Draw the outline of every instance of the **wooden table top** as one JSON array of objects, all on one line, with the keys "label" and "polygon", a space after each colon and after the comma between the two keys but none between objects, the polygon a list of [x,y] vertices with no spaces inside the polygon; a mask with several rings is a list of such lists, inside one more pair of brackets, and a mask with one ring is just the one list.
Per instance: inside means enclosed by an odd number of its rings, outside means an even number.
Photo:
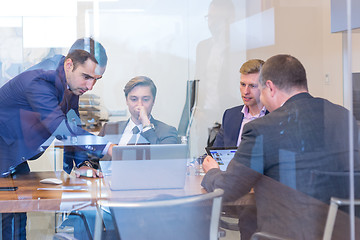
[{"label": "wooden table top", "polygon": [[[200,185],[203,176],[187,176],[184,189],[143,190],[129,191],[111,191],[105,183],[104,179],[83,177],[79,179],[72,175],[69,175],[64,172],[32,172],[25,175],[19,175],[12,178],[0,178],[0,187],[7,187],[15,186],[19,188],[15,191],[0,191],[0,212],[18,212],[41,211],[69,211],[87,204],[94,205],[95,202],[100,199],[132,200],[147,199],[162,195],[186,196],[207,193]],[[56,178],[63,180],[63,185],[56,185],[40,183],[40,180],[46,178]]]}]

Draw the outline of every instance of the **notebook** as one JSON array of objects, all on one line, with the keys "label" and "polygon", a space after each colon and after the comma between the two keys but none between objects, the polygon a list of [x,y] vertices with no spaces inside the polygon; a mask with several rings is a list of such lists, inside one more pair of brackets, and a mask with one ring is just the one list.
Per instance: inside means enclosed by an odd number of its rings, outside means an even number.
[{"label": "notebook", "polygon": [[154,189],[160,189],[183,188],[185,183],[187,163],[188,147],[186,144],[159,144],[155,145],[142,145],[120,146],[113,146],[113,156],[112,161],[100,161],[100,165],[104,175],[105,180],[109,183],[111,190],[131,190]]},{"label": "notebook", "polygon": [[218,163],[220,168],[220,170],[225,171],[229,163],[232,159],[234,157],[236,150],[237,152],[237,147],[222,147],[224,148],[216,147],[207,147],[206,150],[208,154],[209,155],[213,157]]}]

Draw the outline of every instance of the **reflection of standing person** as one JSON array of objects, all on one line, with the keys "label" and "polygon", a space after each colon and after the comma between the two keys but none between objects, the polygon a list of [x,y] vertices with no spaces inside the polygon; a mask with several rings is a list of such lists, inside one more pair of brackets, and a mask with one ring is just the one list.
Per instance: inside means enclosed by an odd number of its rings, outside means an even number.
[{"label": "reflection of standing person", "polygon": [[[205,146],[209,128],[213,126],[215,122],[220,121],[221,117],[221,113],[226,107],[230,106],[239,99],[235,88],[236,80],[233,76],[238,70],[238,66],[239,59],[233,62],[234,55],[231,51],[230,46],[230,24],[235,20],[235,13],[234,6],[231,0],[213,0],[210,4],[207,17],[209,30],[211,34],[211,38],[202,41],[198,44],[196,52],[196,72],[195,79],[199,79],[199,90],[197,110],[195,116],[193,128],[196,133],[191,134],[198,139],[198,150],[202,151]],[[236,67],[231,66],[236,62]]]}]

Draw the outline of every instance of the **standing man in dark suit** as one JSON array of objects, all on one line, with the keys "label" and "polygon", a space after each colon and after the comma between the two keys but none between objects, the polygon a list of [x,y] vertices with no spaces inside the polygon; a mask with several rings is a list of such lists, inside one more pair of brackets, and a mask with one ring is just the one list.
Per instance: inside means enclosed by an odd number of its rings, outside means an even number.
[{"label": "standing man in dark suit", "polygon": [[[148,143],[151,144],[174,144],[178,143],[178,136],[176,128],[168,125],[152,117],[151,112],[155,102],[156,94],[156,87],[153,81],[149,78],[145,76],[137,76],[130,80],[125,86],[124,91],[129,111],[131,115],[127,121],[122,121],[111,123],[106,123],[102,128],[99,134],[100,136],[111,135],[119,135],[119,145],[136,144]],[[134,142],[130,142],[133,135],[133,129],[136,128],[136,138]]]},{"label": "standing man in dark suit", "polygon": [[260,70],[265,61],[258,59],[251,59],[243,64],[240,69],[241,76],[240,77],[240,92],[244,105],[237,106],[226,110],[223,115],[222,125],[215,139],[213,146],[216,147],[234,147],[240,144],[243,127],[246,123],[263,116],[268,112],[260,101],[259,76]]},{"label": "standing man in dark suit", "polygon": [[[7,82],[0,90],[0,103],[2,107],[0,111],[0,177],[6,177],[29,172],[27,161],[37,159],[47,148],[42,144],[51,137],[77,136],[90,134],[78,126],[70,126],[60,104],[64,97],[64,92],[69,90],[76,95],[81,95],[92,88],[96,81],[102,77],[106,67],[101,67],[99,62],[106,62],[107,58],[105,50],[102,45],[89,37],[85,41],[83,50],[77,49],[69,53],[58,66],[56,70],[45,71],[40,69],[31,71],[25,71]],[[26,214],[21,212],[16,214],[3,214],[2,218],[3,232],[3,239],[26,239]],[[112,144],[95,146],[89,145],[81,146],[81,150],[86,150],[95,155],[102,156],[107,153],[111,154]],[[80,171],[91,171],[94,177],[102,174],[80,161],[75,163]],[[73,161],[64,163],[64,170],[69,173],[73,170]],[[9,231],[14,226],[14,231]]]},{"label": "standing man in dark suit", "polygon": [[[97,167],[97,165],[92,166],[92,163],[88,161],[86,162],[88,156],[85,151],[80,151],[76,148],[72,146],[65,146],[64,149],[63,161],[65,164],[65,169],[68,169],[72,167],[72,163],[75,162],[77,167],[79,163],[93,167]],[[66,115],[72,109],[80,119],[79,106],[79,99],[80,95],[74,94],[69,88],[65,89],[63,98],[60,104],[62,112]],[[28,71],[40,69],[45,71],[52,70],[56,70],[60,66],[64,64],[65,56],[57,54],[52,57],[44,59],[39,63],[25,70]],[[81,38],[76,40],[70,48],[68,52],[69,54],[75,50],[82,50],[86,49],[86,45],[92,41],[100,46],[99,52],[103,52],[104,57],[98,58],[98,63],[101,69],[105,71],[107,63],[107,58],[105,54],[104,56],[105,51],[99,43],[95,41],[90,38]]]},{"label": "standing man in dark suit", "polygon": [[[85,41],[84,50],[77,49],[69,53],[58,66],[55,71],[45,71],[40,69],[31,71],[25,71],[5,84],[0,90],[0,102],[2,107],[0,111],[0,125],[3,129],[0,133],[0,173],[3,177],[21,171],[29,171],[26,161],[36,159],[42,154],[46,147],[41,145],[52,136],[67,136],[88,135],[90,134],[78,126],[70,127],[61,105],[65,93],[68,89],[75,95],[79,96],[92,89],[96,81],[101,78],[106,68],[100,66],[99,62],[105,62],[105,67],[107,58],[105,50],[102,45],[90,38]],[[104,153],[105,146],[91,146],[85,145],[83,149],[97,155],[101,156],[107,153],[111,153],[112,148],[110,145]],[[73,167],[73,161],[64,163],[64,170],[70,174]],[[74,162],[78,168],[89,169],[89,166],[81,166],[82,162]],[[99,174],[96,170],[92,169],[95,176]]]},{"label": "standing man in dark suit", "polygon": [[[245,125],[242,136],[242,140],[234,157],[225,172],[220,171],[218,166],[214,159],[208,157],[204,160],[203,167],[206,174],[201,184],[208,191],[212,191],[216,188],[221,188],[225,190],[224,201],[236,199],[245,194],[256,184],[263,174],[299,192],[328,203],[330,199],[327,188],[341,189],[345,187],[337,182],[321,181],[314,183],[312,179],[314,171],[343,172],[349,170],[349,131],[354,131],[354,161],[355,170],[359,169],[358,143],[356,121],[352,118],[355,129],[349,129],[349,111],[322,98],[315,98],[308,93],[306,73],[302,64],[295,58],[289,55],[276,55],[267,60],[263,66],[260,74],[261,100],[270,113]],[[259,229],[266,222],[272,221],[266,214],[264,198],[256,198],[257,212],[257,218]],[[287,217],[278,213],[271,219],[275,222]],[[290,236],[285,227],[281,235],[294,239],[298,237]],[[319,197],[318,192],[323,193]],[[257,192],[255,187],[255,197]]]},{"label": "standing man in dark suit", "polygon": [[[75,94],[69,89],[65,89],[64,96],[62,101],[60,104],[62,111],[66,114],[72,108],[80,118],[79,109],[79,99],[80,95]],[[26,71],[41,69],[45,71],[52,70],[56,70],[59,65],[63,65],[64,63],[65,56],[57,54],[52,57],[44,59],[39,63],[27,69]],[[70,48],[68,52],[69,54],[75,50],[84,50],[87,42],[90,42],[91,38],[81,38],[76,40]],[[107,63],[107,58],[103,57],[104,58],[99,58],[99,66],[105,71]],[[93,41],[97,44],[100,44],[96,41]]]}]

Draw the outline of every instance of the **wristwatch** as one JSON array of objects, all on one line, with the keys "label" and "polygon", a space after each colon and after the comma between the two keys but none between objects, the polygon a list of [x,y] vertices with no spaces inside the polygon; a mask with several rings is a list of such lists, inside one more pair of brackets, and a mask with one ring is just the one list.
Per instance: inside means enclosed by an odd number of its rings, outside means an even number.
[{"label": "wristwatch", "polygon": [[154,124],[150,123],[149,125],[143,126],[143,128],[142,132],[145,132],[151,129],[152,129],[156,128],[154,126]]},{"label": "wristwatch", "polygon": [[83,162],[78,165],[77,168],[79,168],[83,166],[88,166],[86,167],[94,168],[93,164],[89,161],[88,162],[87,160]]}]

